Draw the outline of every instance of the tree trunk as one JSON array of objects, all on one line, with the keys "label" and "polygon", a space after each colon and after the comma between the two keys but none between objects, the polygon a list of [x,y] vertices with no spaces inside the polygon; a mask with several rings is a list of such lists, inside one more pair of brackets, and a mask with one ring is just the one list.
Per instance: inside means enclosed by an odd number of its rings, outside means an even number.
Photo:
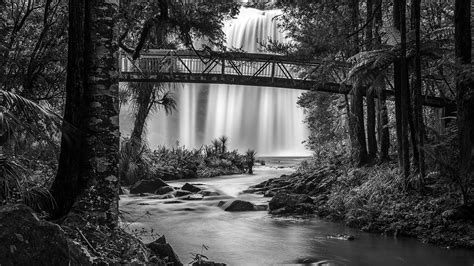
[{"label": "tree trunk", "polygon": [[355,141],[354,146],[355,150],[353,151],[357,166],[361,166],[366,164],[368,155],[367,154],[366,141],[364,123],[363,95],[362,95],[360,86],[353,88],[354,93],[352,96],[351,110],[352,124],[354,128],[355,132]]},{"label": "tree trunk", "polygon": [[[119,185],[118,170],[119,132],[118,70],[118,51],[116,41],[116,17],[118,13],[119,0],[75,1],[70,0],[70,8],[72,36],[69,43],[73,48],[68,54],[71,66],[77,61],[82,63],[76,68],[68,68],[68,77],[73,81],[82,80],[81,93],[77,99],[68,98],[73,104],[67,105],[66,113],[77,119],[76,124],[82,133],[75,141],[75,146],[66,146],[65,152],[60,154],[65,159],[59,162],[73,163],[73,168],[65,169],[66,165],[60,165],[59,169],[69,170],[69,176],[57,174],[61,181],[55,181],[52,191],[56,192],[63,188],[62,196],[70,193],[69,198],[74,200],[71,210],[65,208],[60,212],[68,214],[66,223],[86,223],[115,227],[118,222],[118,191]],[[83,48],[79,53],[75,54],[73,41],[81,43]],[[69,96],[75,96],[68,86]],[[75,179],[69,180],[70,175]],[[74,187],[75,183],[81,186]]]},{"label": "tree trunk", "polygon": [[[459,159],[460,163],[459,168],[460,179],[465,180],[465,188],[463,194],[463,200],[464,204],[469,204],[469,193],[468,189],[472,187],[473,182],[472,178],[473,174],[472,151],[474,140],[474,81],[458,80],[456,86],[457,117],[459,141],[459,151],[460,149]],[[457,60],[460,66],[469,67],[472,59],[472,47],[471,24],[470,18],[472,9],[470,0],[456,0],[455,5],[455,52]]]},{"label": "tree trunk", "polygon": [[[135,116],[134,126],[131,135],[130,139],[133,145],[136,145],[137,147],[141,146],[143,135],[144,130],[147,118],[152,108],[154,103],[153,94],[154,89],[153,84],[145,83],[147,84],[139,84],[140,88],[137,93],[137,110]],[[131,84],[131,86],[135,86],[137,84]]]},{"label": "tree trunk", "polygon": [[409,92],[408,69],[406,55],[407,51],[406,34],[407,33],[406,26],[406,0],[400,0],[396,2],[398,2],[400,10],[400,35],[401,33],[400,70],[401,74],[400,81],[401,106],[402,116],[402,148],[404,165],[403,170],[405,188],[408,188],[408,180],[410,173],[410,163],[409,144],[409,140],[408,136],[409,132],[409,107],[410,103],[409,98]]},{"label": "tree trunk", "polygon": [[84,57],[85,53],[85,0],[70,0],[68,5],[69,19],[68,59],[67,68],[66,93],[66,100],[64,118],[65,123],[63,127],[65,128],[67,133],[62,135],[61,144],[61,148],[57,174],[50,191],[56,203],[56,208],[50,211],[50,215],[52,219],[57,219],[67,214],[75,201],[78,194],[85,188],[87,180],[83,180],[79,178],[81,163],[77,156],[82,153],[83,141],[84,138],[82,128],[83,128],[84,92],[86,84],[86,78]]},{"label": "tree trunk", "polygon": [[367,102],[367,128],[368,150],[368,157],[369,161],[373,161],[376,159],[377,155],[377,145],[375,127],[376,129],[376,121],[375,108],[374,93],[372,90],[367,96],[366,98]]},{"label": "tree trunk", "polygon": [[[376,159],[377,153],[377,145],[375,127],[376,129],[376,123],[375,104],[374,95],[375,93],[373,89],[371,89],[366,93],[367,111],[367,130],[368,152],[368,160],[372,162]],[[372,32],[373,28],[373,22],[374,18],[373,13],[373,4],[372,0],[367,0],[366,31],[366,50],[371,50],[373,46],[373,36]]]},{"label": "tree trunk", "polygon": [[419,146],[418,153],[418,168],[420,175],[420,182],[422,186],[423,186],[426,169],[425,170],[424,137],[424,131],[425,133],[423,118],[422,93],[421,65],[421,56],[420,49],[421,45],[420,41],[421,29],[420,31],[421,9],[421,0],[413,0],[412,7],[413,5],[413,27],[415,31],[415,69],[414,102],[415,102],[414,109],[415,120],[417,131],[416,138]]},{"label": "tree trunk", "polygon": [[119,0],[97,0],[86,3],[88,19],[86,20],[89,33],[86,37],[87,86],[84,95],[87,105],[87,109],[84,119],[85,142],[83,144],[85,153],[81,154],[84,165],[80,175],[83,180],[88,180],[87,187],[73,206],[71,216],[79,215],[80,219],[84,219],[93,224],[105,225],[109,227],[115,227],[118,222],[118,201],[119,179],[118,173],[119,153],[119,110],[118,87],[118,47],[116,41],[116,20],[119,4]]},{"label": "tree trunk", "polygon": [[[353,92],[351,106],[351,113],[350,117],[351,121],[350,125],[355,135],[355,141],[353,144],[353,154],[357,165],[361,166],[367,163],[367,149],[365,133],[364,120],[364,115],[363,96],[360,85],[353,88]],[[358,24],[359,16],[359,0],[350,0],[351,20],[351,27],[354,31],[358,31],[359,22]],[[353,54],[357,53],[359,49],[359,38],[358,34],[354,34],[352,46],[353,50]]]},{"label": "tree trunk", "polygon": [[[380,144],[379,153],[379,162],[384,162],[389,160],[390,137],[388,123],[389,122],[388,113],[386,102],[386,96],[383,92],[384,88],[380,88],[377,92],[377,104],[378,136],[379,146]],[[375,39],[375,43],[377,47],[381,45],[382,42],[380,32],[383,26],[382,11],[382,0],[375,0],[375,6],[374,4],[375,12]]]},{"label": "tree trunk", "polygon": [[389,160],[390,137],[388,123],[389,123],[388,116],[388,112],[386,102],[386,94],[381,90],[378,94],[378,113],[379,111],[378,120],[378,131],[379,141],[380,147],[379,162],[385,162]]},{"label": "tree trunk", "polygon": [[[403,172],[404,167],[403,152],[402,129],[402,122],[401,99],[401,61],[397,60],[394,64],[394,81],[395,111],[396,125],[397,147],[397,155],[400,172]],[[398,0],[393,4],[393,19],[395,28],[400,29],[400,8]]]}]

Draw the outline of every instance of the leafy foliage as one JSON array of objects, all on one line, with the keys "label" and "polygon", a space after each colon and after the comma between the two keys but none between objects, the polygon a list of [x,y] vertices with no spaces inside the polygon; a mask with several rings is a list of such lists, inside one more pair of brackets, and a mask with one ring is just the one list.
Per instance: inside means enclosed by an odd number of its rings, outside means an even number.
[{"label": "leafy foliage", "polygon": [[3,0],[0,4],[0,8],[4,13],[0,22],[0,75],[0,89],[13,92],[35,100],[45,100],[57,107],[62,101],[62,95],[65,78],[66,52],[67,7],[64,0],[44,0],[38,1],[22,0],[14,1],[7,5]]},{"label": "leafy foliage", "polygon": [[[33,208],[39,211],[55,204],[48,190],[49,181],[46,176],[40,176],[34,175],[24,167],[24,162],[29,162],[28,157],[32,158],[46,160],[38,154],[35,158],[36,153],[34,151],[41,147],[39,140],[43,137],[47,139],[49,138],[46,133],[57,130],[57,125],[61,120],[58,115],[40,105],[17,94],[1,90],[0,91],[0,197],[2,203],[14,202],[19,200]],[[25,152],[25,155],[17,157],[13,148],[13,143],[15,143],[16,148]],[[27,137],[28,133],[35,137],[36,143],[32,145],[29,138]],[[43,170],[48,168],[43,166]]]},{"label": "leafy foliage", "polygon": [[224,136],[212,141],[213,144],[196,149],[189,150],[184,146],[180,146],[178,142],[176,146],[169,148],[164,146],[160,146],[152,152],[146,145],[138,145],[134,144],[128,139],[122,141],[122,145],[120,153],[120,174],[123,184],[132,184],[141,179],[146,179],[161,178],[165,180],[176,179],[204,177],[213,177],[223,175],[237,174],[244,173],[248,168],[249,163],[252,162],[253,167],[254,157],[256,153],[252,150],[250,154],[239,154],[237,150],[231,151],[227,151],[228,138]]},{"label": "leafy foliage", "polygon": [[192,40],[205,39],[210,45],[214,46],[223,47],[224,35],[222,28],[225,19],[231,18],[238,14],[238,10],[239,4],[220,0],[188,2],[159,0],[161,1],[140,0],[142,1],[121,1],[121,25],[123,36],[123,40],[126,45],[132,47],[137,47],[142,42],[146,42],[145,48],[167,48],[176,47],[180,45],[192,46]]}]

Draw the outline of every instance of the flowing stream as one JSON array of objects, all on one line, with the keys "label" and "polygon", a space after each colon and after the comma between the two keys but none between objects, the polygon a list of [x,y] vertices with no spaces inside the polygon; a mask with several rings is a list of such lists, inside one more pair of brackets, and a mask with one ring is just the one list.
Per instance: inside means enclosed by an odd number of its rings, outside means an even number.
[{"label": "flowing stream", "polygon": [[[131,230],[135,229],[164,234],[185,265],[191,261],[191,252],[200,253],[203,243],[210,248],[202,253],[212,260],[226,263],[230,265],[279,265],[283,264],[302,265],[456,265],[474,265],[474,251],[464,250],[450,250],[422,243],[414,239],[387,237],[375,234],[366,233],[335,223],[329,222],[316,218],[290,218],[269,215],[267,211],[227,212],[217,206],[219,201],[236,198],[250,201],[257,205],[265,205],[269,198],[264,198],[260,195],[240,193],[245,189],[269,178],[293,171],[289,168],[258,167],[253,175],[226,176],[210,179],[200,179],[189,181],[211,191],[217,191],[222,195],[207,197],[198,201],[187,201],[176,199],[152,199],[155,197],[121,196],[120,207],[123,214],[123,222]],[[354,241],[335,240],[326,237],[332,234],[348,234],[356,236]],[[143,236],[146,243],[155,239],[147,232]],[[173,186],[180,187],[187,181],[169,182]]]}]

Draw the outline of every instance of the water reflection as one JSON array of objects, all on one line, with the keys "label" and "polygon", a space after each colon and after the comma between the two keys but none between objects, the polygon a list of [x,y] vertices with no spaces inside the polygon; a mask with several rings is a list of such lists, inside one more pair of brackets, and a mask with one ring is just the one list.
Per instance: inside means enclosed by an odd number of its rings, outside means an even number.
[{"label": "water reflection", "polygon": [[[225,177],[217,179],[206,179],[195,181],[203,184],[210,189],[217,190],[229,194],[208,200],[177,203],[175,199],[163,200],[152,199],[145,197],[123,197],[121,201],[121,209],[126,212],[125,221],[131,222],[130,228],[152,228],[156,232],[164,233],[184,263],[190,262],[190,252],[200,251],[202,243],[210,247],[205,253],[210,259],[224,262],[230,265],[382,265],[474,265],[474,252],[466,250],[448,250],[425,244],[413,239],[395,238],[365,233],[337,224],[317,219],[274,217],[263,211],[232,213],[224,211],[216,206],[220,200],[235,196],[260,204],[268,200],[259,196],[247,194],[240,195],[235,191],[241,191],[251,185],[290,170],[288,169],[279,170],[266,168],[256,170],[257,175],[250,176]],[[345,241],[326,238],[332,234],[351,234],[357,238],[353,241]],[[184,182],[176,182],[171,185],[181,186]],[[144,215],[147,211],[151,215]]]}]

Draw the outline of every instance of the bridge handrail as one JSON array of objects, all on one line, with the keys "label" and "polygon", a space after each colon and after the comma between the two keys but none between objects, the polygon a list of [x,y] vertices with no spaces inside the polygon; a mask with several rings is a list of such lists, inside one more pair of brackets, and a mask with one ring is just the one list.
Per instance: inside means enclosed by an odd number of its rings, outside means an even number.
[{"label": "bridge handrail", "polygon": [[[212,51],[212,54],[205,51],[196,51],[199,53],[197,55],[195,51],[189,50],[184,50],[150,49],[147,51],[142,53],[141,56],[143,58],[147,58],[161,56],[166,56],[171,54],[178,56],[182,58],[198,58],[200,57],[209,59],[216,58],[230,60],[232,59],[240,61],[266,61],[268,60],[277,61],[288,64],[312,66],[313,65],[321,65],[322,61],[313,59],[307,60],[297,59],[293,56],[275,54],[265,53],[258,53],[236,52],[222,52]],[[341,67],[348,67],[351,65],[341,61],[335,64]]]},{"label": "bridge handrail", "polygon": [[[188,79],[183,75],[194,76],[194,80],[199,76],[201,80],[214,80],[218,77],[223,80],[228,79],[239,79],[241,83],[249,84],[251,79],[259,79],[263,86],[271,84],[295,88],[302,86],[302,82],[309,82],[314,85],[305,84],[304,87],[319,85],[311,81],[312,72],[301,76],[297,75],[298,69],[303,66],[314,66],[314,70],[324,65],[322,61],[314,60],[302,60],[290,56],[264,53],[227,52],[180,50],[151,49],[142,53],[141,57],[135,61],[125,54],[120,54],[120,73],[133,74],[136,78],[138,74],[146,78],[151,75],[166,75],[171,76],[162,80],[176,80],[173,76],[178,75],[184,80]],[[346,78],[350,65],[345,62],[335,62],[327,71],[324,83],[340,84],[350,86],[346,82]],[[445,95],[441,91],[435,92],[426,86],[426,96],[436,97],[450,101],[450,97]]]}]

